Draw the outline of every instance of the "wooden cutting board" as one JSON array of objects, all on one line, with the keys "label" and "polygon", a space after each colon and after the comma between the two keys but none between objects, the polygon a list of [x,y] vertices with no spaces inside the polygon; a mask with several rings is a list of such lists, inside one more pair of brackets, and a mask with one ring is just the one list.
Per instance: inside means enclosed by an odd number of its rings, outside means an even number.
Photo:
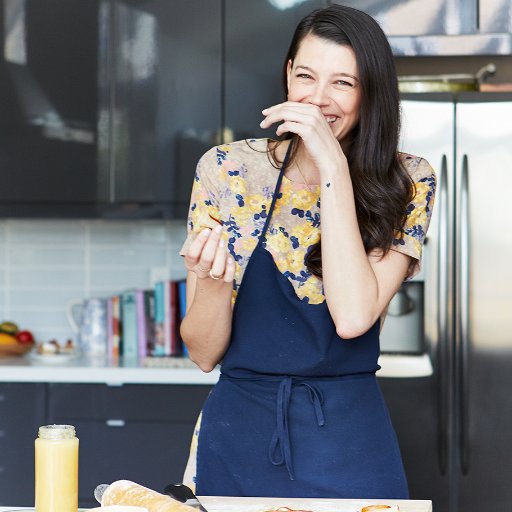
[{"label": "wooden cutting board", "polygon": [[282,498],[259,498],[247,497],[243,498],[235,497],[206,497],[199,497],[201,502],[209,512],[262,512],[273,508],[284,507],[306,510],[314,512],[360,512],[363,507],[368,505],[375,504],[398,505],[400,512],[432,512],[432,502],[428,500],[358,500],[338,499],[292,498],[288,499]]}]

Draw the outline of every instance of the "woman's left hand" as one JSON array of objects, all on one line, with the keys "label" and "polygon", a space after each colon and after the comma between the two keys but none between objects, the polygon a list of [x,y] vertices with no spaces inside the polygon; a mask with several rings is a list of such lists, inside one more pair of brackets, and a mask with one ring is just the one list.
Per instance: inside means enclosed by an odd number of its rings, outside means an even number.
[{"label": "woman's left hand", "polygon": [[262,110],[265,119],[259,124],[263,128],[269,128],[272,124],[283,121],[275,130],[278,136],[288,132],[294,133],[300,136],[310,157],[321,173],[330,169],[332,165],[346,160],[340,145],[320,108],[312,104],[297,102],[287,101]]}]

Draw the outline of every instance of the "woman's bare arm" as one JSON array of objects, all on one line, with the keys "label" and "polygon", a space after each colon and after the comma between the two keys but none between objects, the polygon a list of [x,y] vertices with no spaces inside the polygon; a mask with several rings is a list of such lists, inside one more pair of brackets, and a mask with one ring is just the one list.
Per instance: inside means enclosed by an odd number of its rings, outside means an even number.
[{"label": "woman's bare arm", "polygon": [[358,226],[353,189],[347,159],[320,109],[313,105],[305,103],[286,102],[264,110],[265,119],[261,127],[268,127],[273,123],[282,121],[275,132],[279,135],[288,131],[299,135],[311,162],[318,172],[321,184],[321,208],[322,224],[321,231],[323,284],[327,305],[339,335],[344,338],[353,338],[365,333],[377,320],[405,278],[410,264],[410,257],[392,250],[381,260],[376,252],[367,256]]},{"label": "woman's bare arm", "polygon": [[[180,332],[189,352],[190,358],[205,372],[210,372],[221,359],[228,347],[231,333],[232,311],[232,295],[235,267],[233,258],[229,255],[221,236],[221,226],[213,230],[205,229],[197,237],[191,245],[185,256],[185,263],[188,270],[187,281],[187,312],[181,324]],[[213,279],[210,274],[210,269],[212,275],[219,279]]]}]

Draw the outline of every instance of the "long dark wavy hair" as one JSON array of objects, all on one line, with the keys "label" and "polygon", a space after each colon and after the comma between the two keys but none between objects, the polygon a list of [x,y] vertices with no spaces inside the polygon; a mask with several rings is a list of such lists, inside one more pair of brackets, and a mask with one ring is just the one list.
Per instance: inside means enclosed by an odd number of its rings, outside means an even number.
[{"label": "long dark wavy hair", "polygon": [[[333,5],[327,8],[315,10],[300,21],[296,29],[285,60],[283,70],[283,85],[286,98],[288,94],[287,77],[287,65],[289,60],[293,62],[303,39],[310,34],[338,44],[351,47],[354,51],[358,70],[361,95],[360,118],[350,135],[351,141],[347,156],[354,193],[358,224],[366,252],[379,248],[384,256],[388,252],[397,233],[402,237],[408,206],[414,194],[414,183],[399,159],[398,146],[400,127],[400,110],[397,77],[391,49],[385,35],[376,21],[364,12],[345,6]],[[306,257],[306,266],[312,274],[322,278],[321,245],[319,241],[310,248]],[[289,161],[293,162],[299,142],[297,135],[288,133],[281,140],[292,139],[292,153]],[[277,162],[275,151],[279,141],[271,150],[272,159]]]}]

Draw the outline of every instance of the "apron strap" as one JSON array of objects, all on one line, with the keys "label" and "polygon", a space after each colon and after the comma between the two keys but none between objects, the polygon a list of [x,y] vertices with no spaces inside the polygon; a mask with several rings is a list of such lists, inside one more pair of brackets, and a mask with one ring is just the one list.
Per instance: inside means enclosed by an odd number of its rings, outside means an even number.
[{"label": "apron strap", "polygon": [[273,194],[273,198],[268,212],[265,224],[259,239],[261,241],[265,236],[273,213],[275,204],[279,194],[284,173],[285,169],[286,169],[293,144],[293,139],[289,144],[284,160],[282,164]]},{"label": "apron strap", "polygon": [[269,451],[269,458],[272,464],[277,466],[285,463],[289,476],[290,480],[294,480],[294,476],[292,470],[292,464],[291,447],[288,420],[288,410],[291,398],[292,378],[286,376],[279,385],[277,397],[276,428],[271,440]]},{"label": "apron strap", "polygon": [[[277,396],[276,428],[272,437],[269,449],[269,458],[272,464],[277,466],[285,464],[287,469],[290,480],[294,480],[288,416],[288,412],[291,399],[292,389],[294,383],[292,377],[288,376],[283,379],[280,384],[278,389]],[[310,400],[313,405],[317,421],[319,427],[323,426],[325,422],[322,406],[323,402],[323,397],[320,391],[312,384],[305,382],[297,382],[296,385],[306,387],[308,391]]]}]

